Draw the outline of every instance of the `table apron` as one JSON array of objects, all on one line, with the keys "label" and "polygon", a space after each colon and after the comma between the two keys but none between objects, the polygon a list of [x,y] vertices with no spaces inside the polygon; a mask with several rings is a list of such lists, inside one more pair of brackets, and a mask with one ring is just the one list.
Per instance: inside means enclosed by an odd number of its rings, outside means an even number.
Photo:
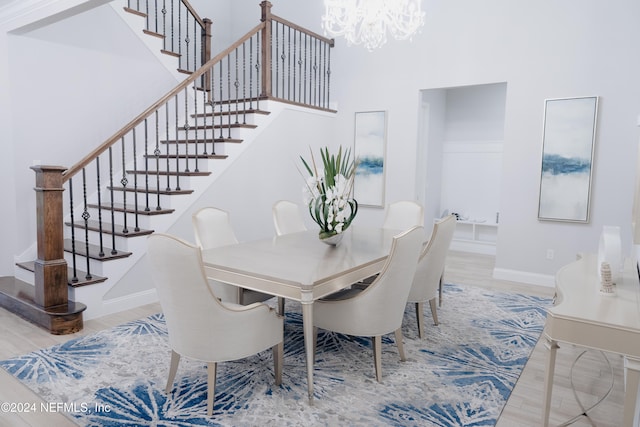
[{"label": "table apron", "polygon": [[564,342],[584,347],[640,358],[640,330],[635,330],[611,327],[610,325],[604,325],[571,319],[556,318],[550,313],[548,313],[544,333],[547,339],[554,341]]}]

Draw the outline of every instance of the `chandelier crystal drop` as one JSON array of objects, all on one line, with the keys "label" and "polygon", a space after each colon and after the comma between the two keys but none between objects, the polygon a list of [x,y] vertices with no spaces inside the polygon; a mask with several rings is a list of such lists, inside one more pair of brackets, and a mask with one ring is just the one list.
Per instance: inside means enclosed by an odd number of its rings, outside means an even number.
[{"label": "chandelier crystal drop", "polygon": [[387,33],[398,40],[410,39],[424,24],[424,13],[421,9],[421,0],[324,0],[325,13],[322,19],[322,24],[325,34],[332,37],[344,36],[348,45],[357,45],[361,44],[370,51],[375,49],[385,44],[387,40]]}]

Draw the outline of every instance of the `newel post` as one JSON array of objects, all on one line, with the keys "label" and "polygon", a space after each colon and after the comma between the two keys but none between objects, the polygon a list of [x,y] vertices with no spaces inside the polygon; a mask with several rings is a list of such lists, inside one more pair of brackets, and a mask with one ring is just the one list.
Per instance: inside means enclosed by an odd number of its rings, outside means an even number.
[{"label": "newel post", "polygon": [[262,31],[262,44],[261,48],[262,66],[262,81],[261,79],[262,91],[261,96],[266,97],[271,96],[271,71],[272,67],[271,60],[271,30],[272,24],[271,19],[271,10],[272,4],[268,1],[264,0],[260,4],[262,11],[261,21],[266,23]]},{"label": "newel post", "polygon": [[[203,66],[206,63],[211,59],[211,55],[212,43],[211,44],[212,36],[212,20],[208,18],[203,19],[205,25],[202,31],[201,38],[201,47],[202,45],[201,54],[201,62]],[[202,86],[205,91],[211,96],[211,70],[210,68],[202,75]]]},{"label": "newel post", "polygon": [[37,258],[35,262],[35,303],[46,309],[56,306],[66,305],[68,301],[68,287],[67,264],[64,258],[63,213],[63,178],[62,174],[66,168],[57,166],[32,166],[31,169],[35,171],[36,175],[37,242]]}]

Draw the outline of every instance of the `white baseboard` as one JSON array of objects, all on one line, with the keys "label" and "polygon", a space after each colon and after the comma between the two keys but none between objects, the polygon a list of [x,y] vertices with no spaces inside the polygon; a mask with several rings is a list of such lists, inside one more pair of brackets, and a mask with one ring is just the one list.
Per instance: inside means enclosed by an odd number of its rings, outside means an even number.
[{"label": "white baseboard", "polygon": [[494,268],[493,273],[493,278],[500,280],[510,281],[535,285],[547,287],[555,287],[555,276],[521,271],[497,268]]}]

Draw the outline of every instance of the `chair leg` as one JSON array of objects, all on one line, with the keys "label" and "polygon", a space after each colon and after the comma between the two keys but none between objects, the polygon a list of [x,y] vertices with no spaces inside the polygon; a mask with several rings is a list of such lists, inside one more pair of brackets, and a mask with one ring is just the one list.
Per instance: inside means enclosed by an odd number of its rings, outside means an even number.
[{"label": "chair leg", "polygon": [[314,326],[313,329],[313,361],[315,365],[315,359],[317,347],[317,343],[318,327]]},{"label": "chair leg", "polygon": [[440,308],[442,305],[443,287],[443,279],[444,275],[443,273],[440,277],[439,284],[439,299],[438,297],[439,303]]},{"label": "chair leg", "polygon": [[403,335],[400,327],[395,331],[395,335],[396,345],[397,345],[400,356],[401,361],[406,361],[406,358],[403,345]]},{"label": "chair leg", "polygon": [[416,312],[416,316],[417,320],[419,337],[420,339],[424,338],[424,328],[425,330],[424,324],[423,303],[421,302],[417,302],[416,304],[415,302]]},{"label": "chair leg", "polygon": [[171,355],[169,374],[168,381],[164,392],[168,393],[171,391],[177,370],[179,364],[180,358],[180,354],[172,350]]},{"label": "chair leg", "polygon": [[207,395],[207,416],[211,417],[213,415],[213,411],[215,394],[215,390],[216,376],[217,366],[216,362],[208,362],[207,365],[208,380]]},{"label": "chair leg", "polygon": [[434,321],[434,325],[438,326],[437,325],[439,324],[438,320],[437,311],[437,307],[435,297],[429,301],[429,302],[432,315]]},{"label": "chair leg", "polygon": [[283,342],[281,342],[272,347],[272,349],[274,364],[275,384],[279,386],[282,382],[283,353]]},{"label": "chair leg", "polygon": [[277,297],[278,314],[282,316],[284,316],[285,299],[282,297]]},{"label": "chair leg", "polygon": [[373,342],[374,361],[376,378],[377,382],[381,382],[382,378],[381,361],[381,336],[374,336],[372,340]]}]

